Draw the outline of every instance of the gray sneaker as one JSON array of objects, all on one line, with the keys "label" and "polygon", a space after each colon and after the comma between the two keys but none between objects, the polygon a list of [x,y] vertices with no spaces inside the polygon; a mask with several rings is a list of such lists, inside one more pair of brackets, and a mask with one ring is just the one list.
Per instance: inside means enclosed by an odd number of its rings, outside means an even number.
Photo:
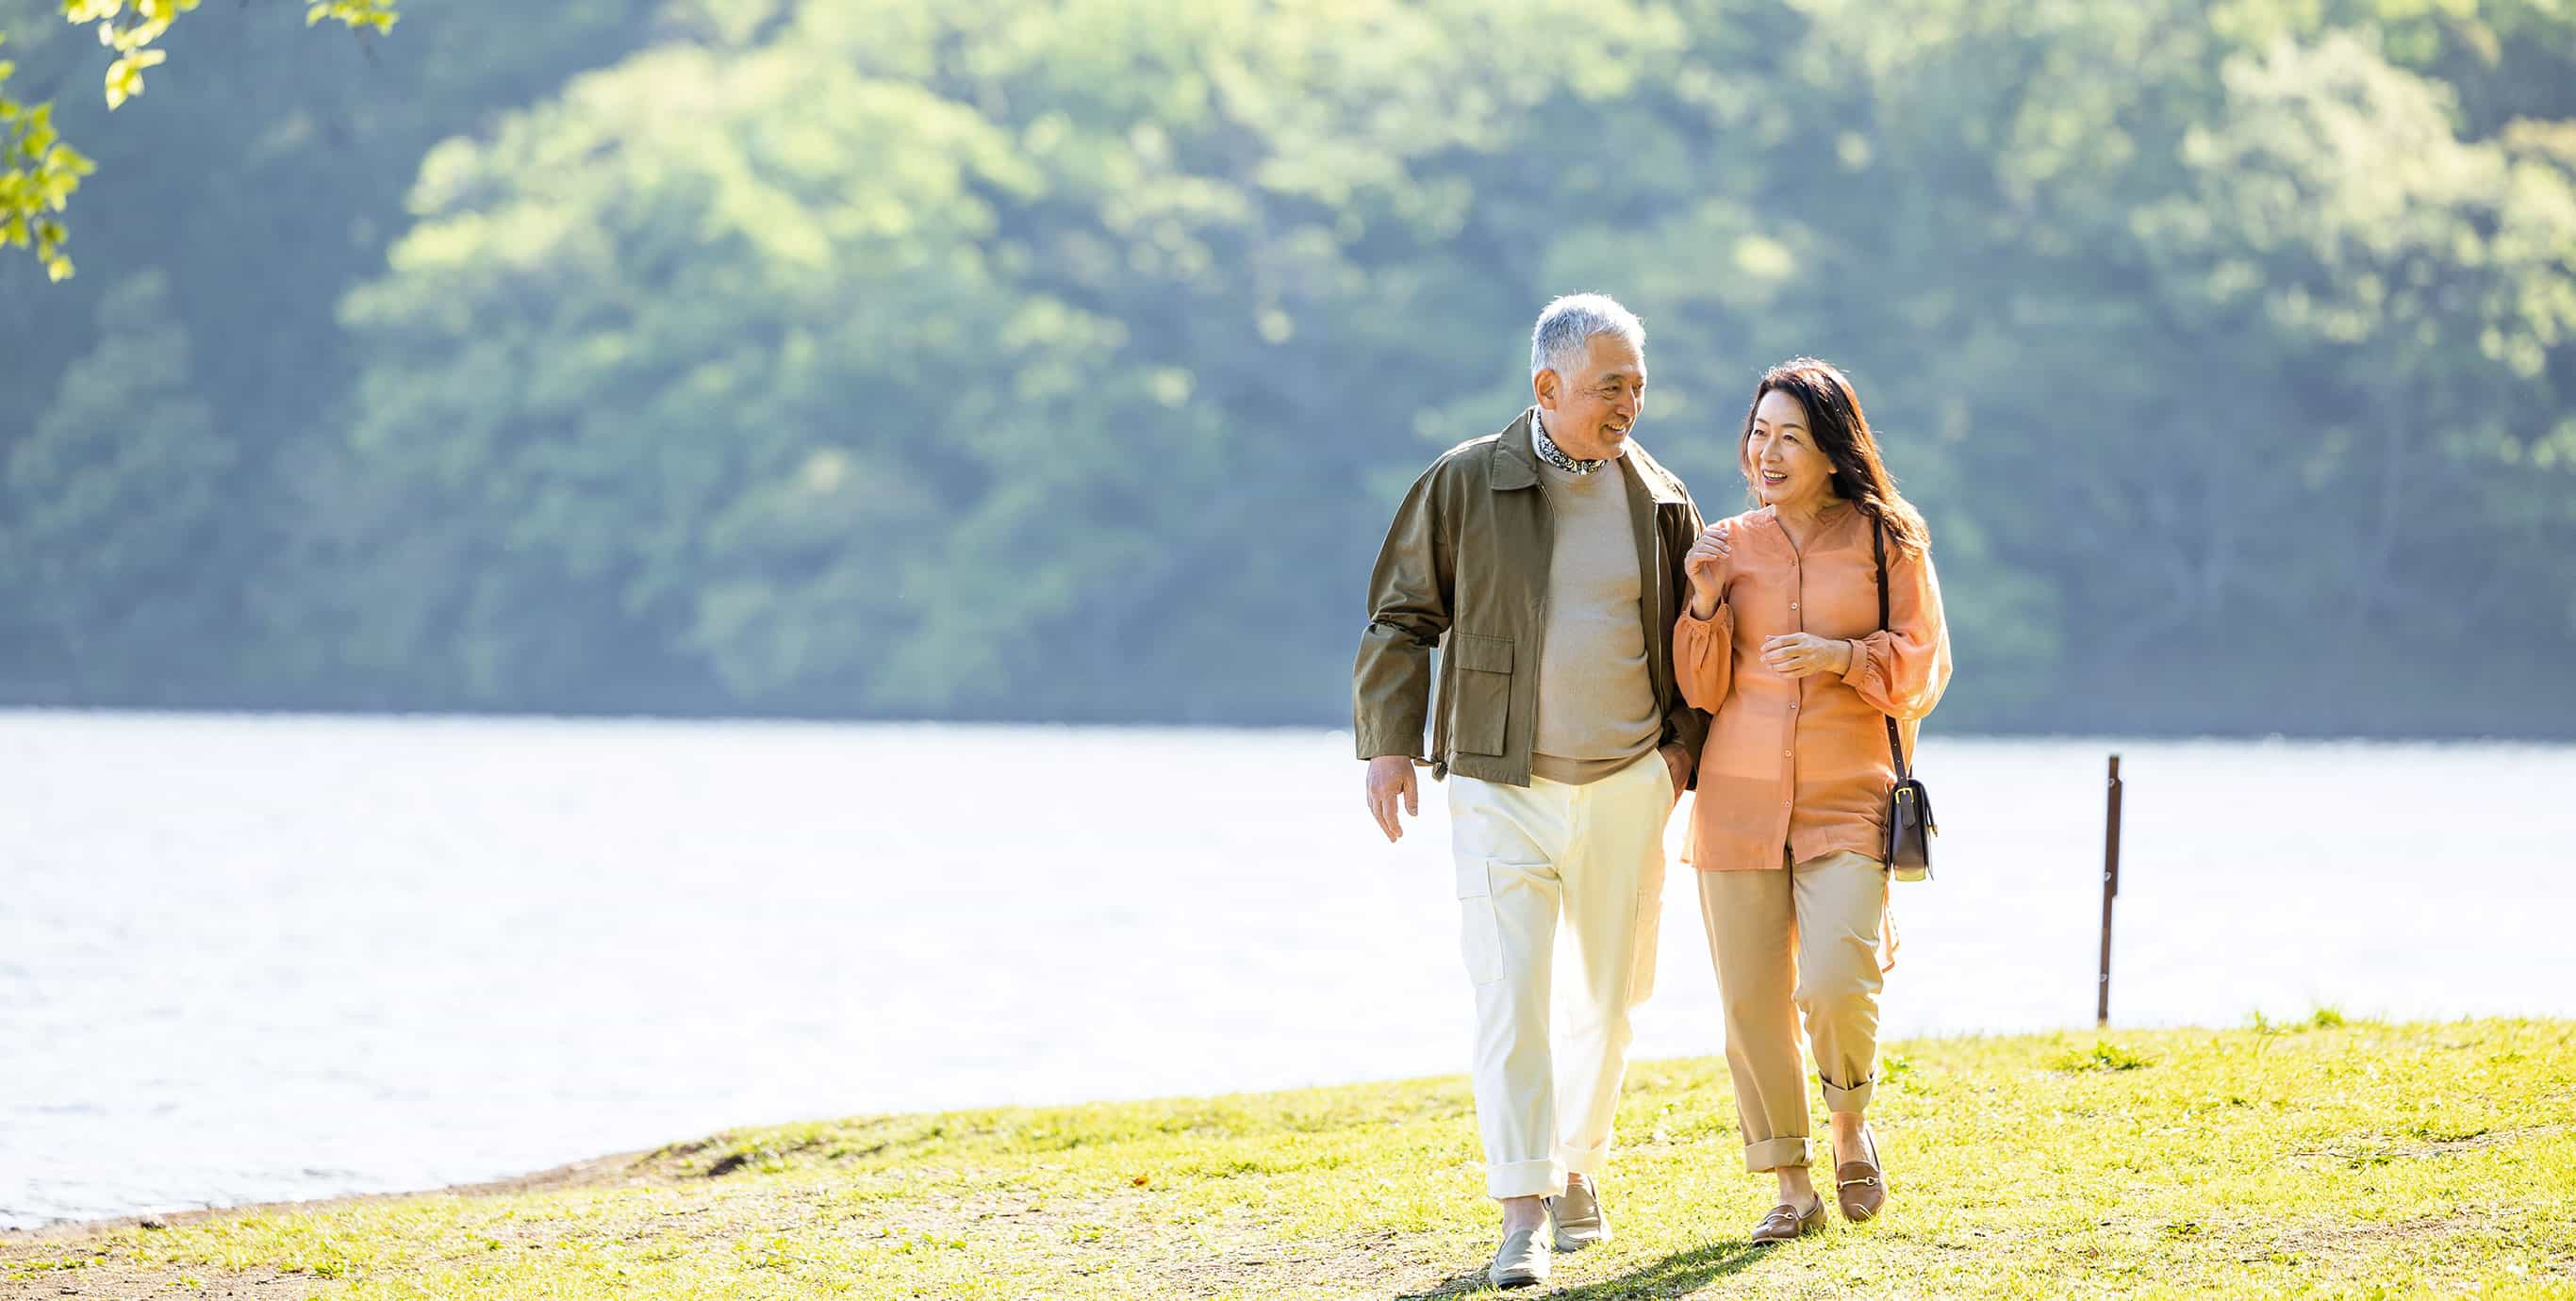
[{"label": "gray sneaker", "polygon": [[1596,1182],[1584,1177],[1569,1177],[1565,1192],[1547,1203],[1554,1226],[1554,1247],[1558,1252],[1571,1252],[1611,1240],[1611,1230],[1600,1202]]},{"label": "gray sneaker", "polygon": [[1507,1233],[1487,1272],[1490,1284],[1497,1289],[1544,1284],[1548,1280],[1552,1263],[1549,1254],[1540,1242],[1538,1229],[1523,1229]]}]

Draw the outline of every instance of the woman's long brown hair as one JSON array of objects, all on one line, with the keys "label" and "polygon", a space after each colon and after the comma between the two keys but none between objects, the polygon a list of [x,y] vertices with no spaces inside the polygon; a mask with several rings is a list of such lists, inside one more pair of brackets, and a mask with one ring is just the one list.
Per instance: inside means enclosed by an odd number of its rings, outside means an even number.
[{"label": "woman's long brown hair", "polygon": [[1749,458],[1749,444],[1755,414],[1765,394],[1778,389],[1796,398],[1805,410],[1811,435],[1837,471],[1827,482],[1834,496],[1854,503],[1883,526],[1898,548],[1918,555],[1928,547],[1928,529],[1919,511],[1898,492],[1849,380],[1832,364],[1810,357],[1798,357],[1770,368],[1763,376],[1748,408],[1739,447],[1739,463],[1750,486],[1754,478]]}]

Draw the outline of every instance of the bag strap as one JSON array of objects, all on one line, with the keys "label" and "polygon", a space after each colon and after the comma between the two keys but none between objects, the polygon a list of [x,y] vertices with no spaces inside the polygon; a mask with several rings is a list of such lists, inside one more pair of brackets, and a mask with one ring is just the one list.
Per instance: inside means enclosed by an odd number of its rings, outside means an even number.
[{"label": "bag strap", "polygon": [[[1873,551],[1878,583],[1878,622],[1880,630],[1889,630],[1889,574],[1885,551],[1884,530],[1880,521],[1872,517]],[[1900,783],[1910,779],[1897,722],[1892,715],[1883,715],[1896,777]]]}]

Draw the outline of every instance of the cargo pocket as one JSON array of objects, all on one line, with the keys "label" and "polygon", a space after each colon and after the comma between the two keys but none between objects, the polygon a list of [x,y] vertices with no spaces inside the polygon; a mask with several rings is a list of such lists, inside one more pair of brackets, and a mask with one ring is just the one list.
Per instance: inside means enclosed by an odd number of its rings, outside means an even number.
[{"label": "cargo pocket", "polygon": [[1455,866],[1457,895],[1461,914],[1461,949],[1472,983],[1482,985],[1496,982],[1504,975],[1499,920],[1491,895],[1491,880],[1486,859],[1459,860]]},{"label": "cargo pocket", "polygon": [[[1628,983],[1628,1000],[1631,1007],[1647,1000],[1654,991],[1659,948],[1661,910],[1666,879],[1666,862],[1662,836],[1656,835],[1649,860],[1642,864],[1633,920],[1634,932],[1634,952]],[[1664,803],[1656,807],[1666,810],[1665,817],[1656,821],[1659,828],[1668,819],[1676,788],[1670,768],[1659,755],[1649,756],[1656,772],[1655,789]]]},{"label": "cargo pocket", "polygon": [[1451,734],[1456,751],[1496,757],[1504,753],[1515,645],[1509,640],[1452,632],[1446,652],[1453,661],[1457,691],[1453,704]]},{"label": "cargo pocket", "polygon": [[1628,983],[1628,1001],[1632,1007],[1649,999],[1655,986],[1665,868],[1661,851],[1658,847],[1655,862],[1647,871],[1636,897],[1634,921],[1634,955]]}]

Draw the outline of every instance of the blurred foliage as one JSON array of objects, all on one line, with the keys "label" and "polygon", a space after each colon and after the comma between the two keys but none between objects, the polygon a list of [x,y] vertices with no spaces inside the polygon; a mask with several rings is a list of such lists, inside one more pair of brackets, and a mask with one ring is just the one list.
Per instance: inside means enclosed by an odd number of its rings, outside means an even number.
[{"label": "blurred foliage", "polygon": [[183,640],[207,618],[206,597],[187,581],[199,555],[222,535],[221,486],[237,455],[196,390],[187,335],[170,316],[166,276],[154,269],[122,279],[100,302],[97,347],[70,367],[29,436],[12,444],[0,477],[0,496],[10,507],[5,530],[0,530],[0,568],[11,575],[17,615],[36,634],[27,648],[92,690],[112,690],[141,676],[124,652],[162,640]]},{"label": "blurred foliage", "polygon": [[1555,292],[1606,289],[1647,317],[1655,391],[1643,437],[1717,516],[1743,501],[1732,445],[1753,376],[1798,351],[1844,363],[1934,531],[1963,668],[1943,718],[1953,728],[2575,733],[2576,522],[2576,13],[2548,0],[2030,0],[1751,0],[1287,3],[592,0],[521,12],[460,0],[348,70],[203,16],[174,36],[232,42],[183,57],[261,95],[119,143],[93,186],[149,185],[99,209],[96,238],[120,269],[88,338],[0,271],[0,372],[32,400],[0,407],[11,507],[0,528],[0,690],[19,700],[1313,722],[1341,717],[1365,571],[1396,493],[1439,448],[1498,428],[1524,403],[1527,320]]}]

